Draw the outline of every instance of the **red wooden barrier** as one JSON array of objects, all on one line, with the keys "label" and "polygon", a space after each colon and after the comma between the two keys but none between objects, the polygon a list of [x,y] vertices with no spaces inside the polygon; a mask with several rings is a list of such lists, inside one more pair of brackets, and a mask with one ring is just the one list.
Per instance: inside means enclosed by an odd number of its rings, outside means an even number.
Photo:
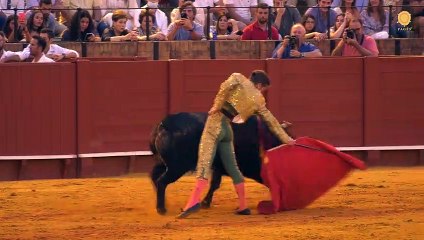
[{"label": "red wooden barrier", "polygon": [[170,91],[169,113],[174,113],[183,111],[202,112],[208,111],[212,105],[213,100],[218,90],[221,83],[229,77],[232,73],[237,72],[244,74],[248,78],[251,72],[256,69],[265,70],[265,60],[180,60],[170,60],[170,77],[169,81]]},{"label": "red wooden barrier", "polygon": [[362,146],[363,142],[363,73],[362,58],[332,58],[320,59],[283,60],[267,60],[267,71],[271,79],[271,87],[268,96],[268,103],[269,107],[279,120],[285,120],[295,123],[297,136],[310,136],[327,141],[337,146]]},{"label": "red wooden barrier", "polygon": [[387,58],[381,57],[379,58],[368,58],[364,59],[365,76],[365,116],[364,120],[365,126],[365,145],[424,145],[424,77],[424,57],[407,57]]},{"label": "red wooden barrier", "polygon": [[[78,148],[80,154],[94,153],[121,152],[147,150],[151,132],[154,126],[167,114],[168,104],[167,100],[168,92],[168,61],[101,62],[77,61],[78,72]],[[106,160],[97,158],[88,158],[81,163],[81,176],[98,176],[111,175],[110,173],[122,174],[127,172],[129,163],[123,164],[122,158],[110,158]]]},{"label": "red wooden barrier", "polygon": [[[73,63],[45,64],[15,63],[0,65],[1,78],[0,79],[0,156],[57,155],[76,155],[76,139],[75,116],[76,112],[75,79],[75,68]],[[0,170],[0,179],[14,179],[18,178],[29,179],[42,177],[51,178],[61,178],[64,173],[53,167],[54,163],[35,160],[31,167],[36,170],[26,170],[30,160],[21,162],[2,159]]]}]

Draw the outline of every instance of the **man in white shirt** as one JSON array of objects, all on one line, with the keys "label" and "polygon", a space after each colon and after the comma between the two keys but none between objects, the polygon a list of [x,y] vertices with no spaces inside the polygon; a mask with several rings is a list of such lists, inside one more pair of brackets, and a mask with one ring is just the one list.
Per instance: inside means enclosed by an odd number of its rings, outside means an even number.
[{"label": "man in white shirt", "polygon": [[5,35],[1,30],[0,32],[0,63],[3,63],[8,61],[13,60],[13,56],[16,54],[13,52],[4,50],[4,45],[6,41],[6,39]]},{"label": "man in white shirt", "polygon": [[[164,12],[159,9],[158,8],[158,0],[148,0],[147,4],[141,7],[142,8],[147,8],[147,7],[151,8],[151,11],[154,11],[155,16],[156,20],[156,24],[158,28],[159,31],[166,35],[168,34],[168,18]],[[136,28],[140,27],[139,19],[139,15],[141,11],[141,9],[136,9],[134,12],[134,23]]]},{"label": "man in white shirt", "polygon": [[224,0],[225,7],[227,7],[229,13],[231,18],[242,22],[247,25],[248,25],[253,22],[253,21],[255,17],[256,8],[258,4],[258,0]]},{"label": "man in white shirt", "polygon": [[29,49],[30,47],[30,53],[34,58],[32,62],[33,63],[50,63],[55,61],[45,56],[44,51],[46,47],[47,43],[46,42],[42,37],[38,36],[34,35],[36,36],[33,36],[30,42]]},{"label": "man in white shirt", "polygon": [[[75,58],[79,57],[79,53],[74,50],[68,49],[61,47],[56,44],[52,44],[52,39],[53,41],[54,36],[53,32],[49,29],[42,29],[40,33],[40,37],[43,38],[46,43],[46,46],[44,52],[47,56],[55,61],[59,61],[63,59]],[[25,60],[26,59],[31,55],[30,52],[31,47],[29,44],[29,46],[25,48],[22,52],[18,52],[18,55],[21,61]]]}]

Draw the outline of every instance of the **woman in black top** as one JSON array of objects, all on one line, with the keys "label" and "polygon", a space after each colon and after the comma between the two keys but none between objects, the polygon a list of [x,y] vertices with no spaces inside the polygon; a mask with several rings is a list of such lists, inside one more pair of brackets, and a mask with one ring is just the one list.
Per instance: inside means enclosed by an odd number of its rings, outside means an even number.
[{"label": "woman in black top", "polygon": [[81,10],[73,15],[69,29],[64,32],[62,36],[62,41],[90,41],[88,42],[100,41],[100,37],[96,36],[97,35],[95,29],[93,20],[90,14],[87,10]]}]

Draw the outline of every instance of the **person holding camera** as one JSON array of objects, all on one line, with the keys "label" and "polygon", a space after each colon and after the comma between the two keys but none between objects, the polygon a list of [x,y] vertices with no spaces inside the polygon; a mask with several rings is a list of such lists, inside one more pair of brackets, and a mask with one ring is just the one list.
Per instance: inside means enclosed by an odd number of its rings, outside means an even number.
[{"label": "person holding camera", "polygon": [[283,42],[278,45],[275,49],[272,55],[272,58],[278,58],[280,59],[310,57],[321,57],[322,55],[321,51],[314,45],[308,42],[305,42],[305,38],[306,30],[302,24],[295,24],[291,29],[291,35],[284,38]]},{"label": "person holding camera", "polygon": [[179,8],[181,16],[181,19],[175,21],[170,24],[168,28],[168,34],[167,36],[168,40],[201,40],[204,36],[204,31],[202,25],[194,21],[196,13],[196,9],[191,1],[187,1]]},{"label": "person holding camera", "polygon": [[342,39],[333,51],[331,56],[378,56],[379,52],[375,40],[370,36],[365,35],[363,29],[363,23],[361,19],[356,17],[348,19],[347,29],[344,31]]}]

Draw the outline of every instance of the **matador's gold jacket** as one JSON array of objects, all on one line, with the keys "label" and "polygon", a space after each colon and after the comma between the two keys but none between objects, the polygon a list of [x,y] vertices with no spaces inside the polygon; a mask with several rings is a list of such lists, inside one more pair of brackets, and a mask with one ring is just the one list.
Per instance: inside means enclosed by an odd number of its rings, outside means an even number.
[{"label": "matador's gold jacket", "polygon": [[283,143],[287,143],[290,138],[280,125],[278,121],[266,107],[265,99],[261,92],[254,86],[253,82],[241,74],[239,73],[233,73],[228,79],[221,84],[220,89],[215,98],[213,107],[221,110],[229,107],[236,110],[237,114],[245,121],[254,114],[259,115],[266,123],[269,128]]}]

